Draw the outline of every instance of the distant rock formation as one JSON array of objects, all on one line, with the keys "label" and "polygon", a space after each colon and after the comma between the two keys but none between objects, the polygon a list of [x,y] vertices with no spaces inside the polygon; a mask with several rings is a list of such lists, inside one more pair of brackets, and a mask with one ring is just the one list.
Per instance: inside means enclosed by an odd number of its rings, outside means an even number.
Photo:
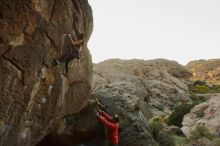
[{"label": "distant rock formation", "polygon": [[[67,135],[74,137],[74,130],[68,132],[68,123],[65,122],[65,117],[79,112],[84,107],[90,93],[92,78],[92,63],[90,54],[87,47],[87,43],[93,28],[92,12],[87,0],[48,0],[44,1],[38,0],[1,0],[0,3],[0,146],[31,146],[36,144],[42,139],[48,135]],[[63,34],[71,34],[75,38],[81,32],[85,34],[84,45],[82,50],[81,59],[78,61],[74,60],[69,63],[69,75],[65,78],[63,74],[64,65],[53,66],[53,60],[58,59],[65,53],[65,46],[62,51]],[[74,121],[70,124],[74,126]],[[72,137],[72,141],[77,140]]]},{"label": "distant rock formation", "polygon": [[151,60],[147,61],[141,60],[126,60],[112,59],[94,65],[93,70],[93,82],[94,90],[100,101],[108,107],[109,113],[114,114],[119,114],[121,123],[120,140],[120,145],[136,146],[149,145],[156,145],[152,138],[150,130],[147,123],[148,118],[153,115],[151,114],[159,116],[168,114],[175,105],[181,102],[188,100],[188,82],[187,80],[191,75],[187,69],[176,62],[162,59]]},{"label": "distant rock formation", "polygon": [[197,125],[203,125],[207,127],[212,134],[218,135],[220,131],[220,125],[219,121],[220,117],[220,102],[219,97],[220,99],[220,94],[218,93],[214,93],[216,94],[209,94],[209,95],[211,98],[207,101],[203,103],[196,105],[195,107],[191,109],[191,112],[185,115],[182,123],[183,127],[181,128],[184,133],[186,136],[190,136],[190,132],[194,130],[195,130]]},{"label": "distant rock formation", "polygon": [[214,84],[220,84],[220,59],[212,59],[208,60],[198,60],[189,62],[186,66],[192,73],[192,75],[193,75],[191,79],[194,80],[198,80],[207,81]]}]

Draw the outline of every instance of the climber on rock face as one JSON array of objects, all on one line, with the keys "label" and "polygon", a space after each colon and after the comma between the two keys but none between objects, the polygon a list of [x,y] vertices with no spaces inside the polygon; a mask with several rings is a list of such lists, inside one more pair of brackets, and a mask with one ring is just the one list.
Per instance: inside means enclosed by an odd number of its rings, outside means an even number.
[{"label": "climber on rock face", "polygon": [[96,114],[98,118],[107,128],[108,132],[108,136],[109,146],[117,146],[118,144],[118,135],[119,123],[119,119],[118,115],[114,115],[114,117],[113,118],[103,111],[99,110],[98,111]]},{"label": "climber on rock face", "polygon": [[74,58],[79,59],[80,59],[80,56],[81,50],[83,46],[83,41],[84,35],[85,34],[81,33],[77,36],[77,40],[73,40],[71,35],[69,34],[67,34],[69,37],[71,41],[71,50],[62,56],[61,59],[57,60],[54,61],[56,62],[54,63],[59,64],[59,62],[64,63],[65,65],[66,73],[64,74],[68,75],[68,66],[69,62],[73,60]]}]

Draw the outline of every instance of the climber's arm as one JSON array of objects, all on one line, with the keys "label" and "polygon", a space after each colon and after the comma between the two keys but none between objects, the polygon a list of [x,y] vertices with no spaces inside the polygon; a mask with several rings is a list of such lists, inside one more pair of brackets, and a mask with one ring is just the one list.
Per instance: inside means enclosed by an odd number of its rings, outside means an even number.
[{"label": "climber's arm", "polygon": [[105,118],[111,122],[114,120],[110,117],[112,116],[110,116],[106,113],[104,111],[100,111],[100,112]]},{"label": "climber's arm", "polygon": [[98,118],[102,123],[108,127],[115,128],[115,124],[112,123],[108,121],[108,120],[101,116],[98,116]]}]

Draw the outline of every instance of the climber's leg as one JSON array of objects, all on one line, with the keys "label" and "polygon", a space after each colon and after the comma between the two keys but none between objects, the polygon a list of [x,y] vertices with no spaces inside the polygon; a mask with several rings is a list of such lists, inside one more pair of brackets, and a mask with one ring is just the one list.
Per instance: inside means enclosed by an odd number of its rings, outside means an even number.
[{"label": "climber's leg", "polygon": [[65,59],[65,63],[64,61],[65,65],[65,67],[66,73],[64,74],[68,75],[68,70],[69,72],[68,66],[69,62],[73,60],[74,58],[73,54],[68,54]]}]

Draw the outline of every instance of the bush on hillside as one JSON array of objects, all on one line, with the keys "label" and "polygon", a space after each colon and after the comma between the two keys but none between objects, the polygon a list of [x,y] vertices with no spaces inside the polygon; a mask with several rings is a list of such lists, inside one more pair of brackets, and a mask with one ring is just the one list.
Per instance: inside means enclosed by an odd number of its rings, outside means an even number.
[{"label": "bush on hillside", "polygon": [[189,97],[195,102],[201,103],[207,101],[208,98],[204,96],[198,96],[194,94],[193,94]]},{"label": "bush on hillside", "polygon": [[214,93],[219,93],[220,91],[220,85],[213,85],[211,88],[211,92]]},{"label": "bush on hillside", "polygon": [[194,105],[188,104],[182,104],[174,108],[174,110],[170,116],[169,117],[168,124],[170,125],[174,125],[180,127],[182,127],[182,123],[184,115],[188,113],[189,113],[193,106]]},{"label": "bush on hillside", "polygon": [[206,84],[196,84],[194,83],[190,88],[191,93],[194,94],[198,94],[213,93],[219,93],[220,91],[220,85],[214,85],[210,87]]},{"label": "bush on hillside", "polygon": [[212,139],[216,138],[216,136],[210,133],[208,129],[203,125],[198,125],[195,130],[191,132],[191,134],[189,138],[191,140],[197,140],[203,137],[208,138],[210,140],[214,140]]},{"label": "bush on hillside", "polygon": [[175,145],[171,136],[171,135],[168,134],[163,131],[164,125],[163,120],[160,118],[151,118],[153,119],[149,120],[149,125],[152,136],[157,143],[161,146],[175,146]]},{"label": "bush on hillside", "polygon": [[157,118],[153,118],[149,120],[149,125],[151,132],[152,135],[155,140],[157,139],[162,128],[163,129],[164,128],[163,123],[161,118],[155,117]]},{"label": "bush on hillside", "polygon": [[203,125],[198,125],[194,131],[192,131],[190,136],[187,140],[186,138],[187,144],[191,145],[195,145],[199,142],[197,141],[204,140],[212,146],[220,146],[220,139],[219,137],[215,135],[210,133],[208,129]]},{"label": "bush on hillside", "polygon": [[213,146],[220,146],[220,138],[216,138],[212,140],[212,142]]},{"label": "bush on hillside", "polygon": [[185,146],[187,142],[186,138],[184,137],[173,135],[172,138],[174,142],[175,146]]},{"label": "bush on hillside", "polygon": [[198,85],[191,87],[191,92],[198,94],[202,94],[209,93],[210,89],[207,85]]}]

